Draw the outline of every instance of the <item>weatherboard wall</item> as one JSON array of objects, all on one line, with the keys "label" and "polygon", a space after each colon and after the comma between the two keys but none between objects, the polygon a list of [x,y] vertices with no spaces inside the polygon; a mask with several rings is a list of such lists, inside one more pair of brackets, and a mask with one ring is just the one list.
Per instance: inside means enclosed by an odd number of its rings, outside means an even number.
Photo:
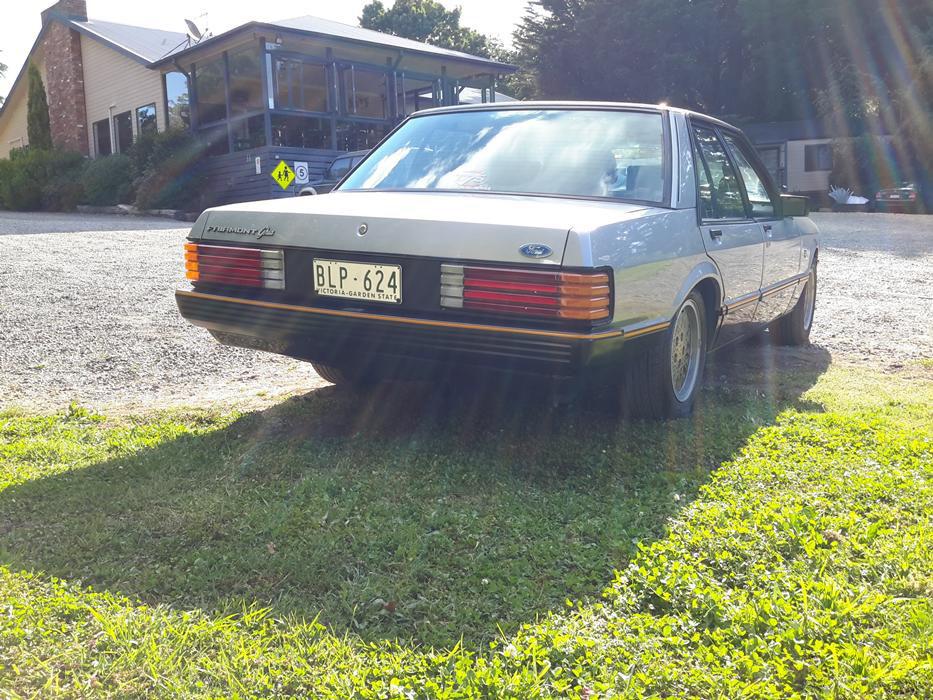
[{"label": "weatherboard wall", "polygon": [[[284,191],[271,176],[272,171],[282,159],[293,169],[295,161],[308,163],[311,182],[320,178],[331,161],[343,152],[334,150],[270,147],[262,147],[208,158],[206,164],[208,206],[281,197],[295,196],[302,186],[294,182]],[[255,160],[260,157],[260,174],[256,173]]]},{"label": "weatherboard wall", "polygon": [[138,137],[138,127],[136,123],[136,108],[155,103],[156,107],[157,124],[160,131],[166,128],[161,74],[84,35],[81,35],[81,49],[83,58],[85,79],[85,95],[90,153],[95,156],[92,129],[95,122],[127,111],[131,111],[134,139]]}]

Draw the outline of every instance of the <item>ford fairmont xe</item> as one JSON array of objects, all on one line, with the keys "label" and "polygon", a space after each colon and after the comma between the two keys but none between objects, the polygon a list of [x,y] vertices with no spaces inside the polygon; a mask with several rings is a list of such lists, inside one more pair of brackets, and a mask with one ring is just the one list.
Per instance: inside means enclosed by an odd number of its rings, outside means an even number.
[{"label": "ford fairmont xe", "polygon": [[612,389],[637,414],[653,417],[683,417],[692,409],[708,352],[766,328],[777,343],[807,344],[813,319],[817,286],[818,230],[808,217],[806,199],[780,194],[746,138],[733,126],[700,114],[661,106],[593,103],[507,103],[443,108],[417,113],[403,122],[326,196],[289,198],[222,206],[202,213],[184,245],[189,288],[175,292],[181,315],[228,345],[266,350],[309,361],[326,380],[359,388],[392,378],[465,376],[473,372],[521,375],[573,387]]}]

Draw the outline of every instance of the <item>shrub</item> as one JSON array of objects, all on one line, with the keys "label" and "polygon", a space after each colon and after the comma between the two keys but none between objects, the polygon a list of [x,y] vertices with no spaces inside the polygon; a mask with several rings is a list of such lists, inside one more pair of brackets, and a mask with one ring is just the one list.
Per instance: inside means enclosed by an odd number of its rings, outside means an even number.
[{"label": "shrub", "polygon": [[78,153],[25,148],[12,151],[10,160],[0,161],[0,204],[3,208],[22,211],[31,210],[52,210],[57,211],[73,209],[83,196],[82,175],[86,160]]},{"label": "shrub", "polygon": [[126,155],[120,154],[115,154],[90,161],[84,173],[83,182],[85,193],[84,202],[91,205],[100,206],[107,206],[130,202],[133,198],[132,165],[130,158]]},{"label": "shrub", "polygon": [[52,144],[49,109],[45,88],[39,71],[35,64],[30,63],[28,71],[27,124],[27,133],[29,142],[32,147],[43,150],[52,150]]},{"label": "shrub", "polygon": [[180,209],[198,208],[204,183],[203,160],[205,145],[188,131],[171,129],[163,132],[147,134],[139,139],[130,152],[137,195],[135,205],[141,209],[175,208]]}]

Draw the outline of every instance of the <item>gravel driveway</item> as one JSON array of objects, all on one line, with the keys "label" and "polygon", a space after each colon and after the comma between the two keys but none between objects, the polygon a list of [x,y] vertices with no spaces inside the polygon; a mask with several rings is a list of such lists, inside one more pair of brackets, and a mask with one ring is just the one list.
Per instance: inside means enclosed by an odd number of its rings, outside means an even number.
[{"label": "gravel driveway", "polygon": [[[54,408],[76,401],[97,406],[142,406],[239,402],[259,403],[285,392],[308,390],[322,383],[307,364],[271,355],[219,346],[203,329],[191,327],[178,316],[171,290],[182,282],[182,243],[186,230],[173,221],[109,216],[0,213],[0,330],[0,405],[27,405]],[[894,369],[933,356],[933,283],[933,217],[886,214],[814,214],[823,234],[817,319],[812,338],[837,360],[863,362]]]}]

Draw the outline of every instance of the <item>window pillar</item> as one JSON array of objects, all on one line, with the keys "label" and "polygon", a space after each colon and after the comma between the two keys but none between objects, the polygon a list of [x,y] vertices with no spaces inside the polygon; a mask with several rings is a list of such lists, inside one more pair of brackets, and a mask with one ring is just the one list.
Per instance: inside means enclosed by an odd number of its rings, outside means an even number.
[{"label": "window pillar", "polygon": [[265,145],[272,146],[271,109],[274,105],[273,97],[271,97],[273,89],[272,66],[272,57],[266,48],[266,42],[264,37],[260,37],[259,41],[260,49],[260,55],[262,58],[261,78],[262,86],[262,96],[264,108],[264,127]]},{"label": "window pillar", "polygon": [[330,147],[333,151],[337,149],[337,114],[339,110],[339,100],[337,83],[338,79],[337,63],[334,59],[333,49],[328,47],[326,50],[326,58],[328,68],[326,72],[329,73],[328,84],[328,98],[330,109]]}]

